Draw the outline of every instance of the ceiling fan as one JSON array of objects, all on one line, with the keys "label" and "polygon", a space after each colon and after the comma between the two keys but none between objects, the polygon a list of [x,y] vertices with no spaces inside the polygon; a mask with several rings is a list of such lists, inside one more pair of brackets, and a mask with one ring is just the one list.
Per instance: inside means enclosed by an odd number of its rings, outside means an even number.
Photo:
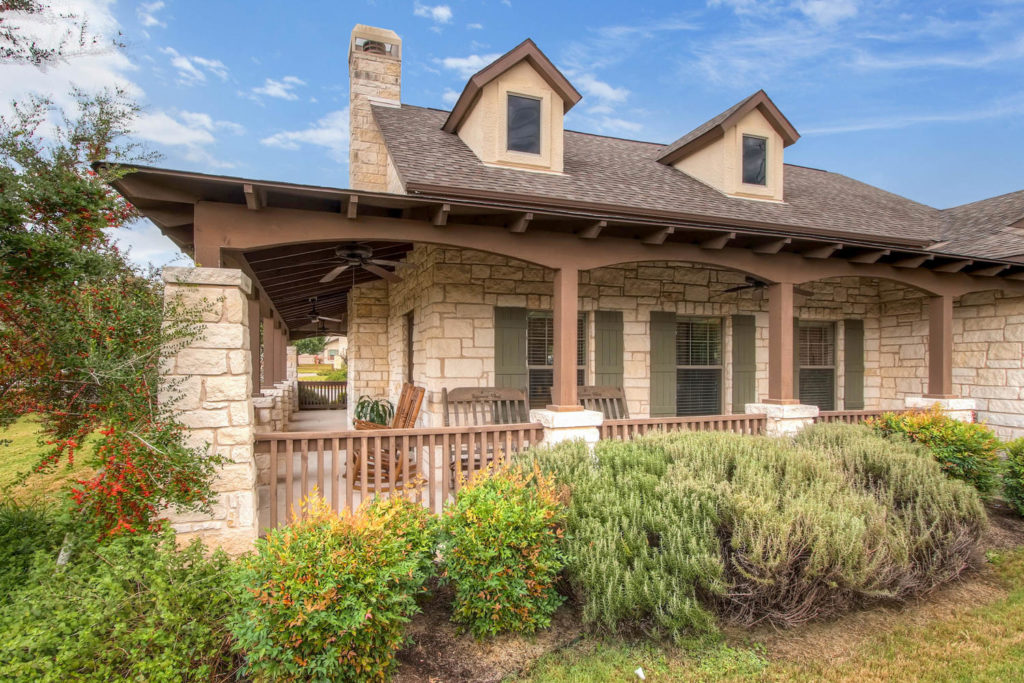
[{"label": "ceiling fan", "polygon": [[320,315],[316,306],[317,300],[316,296],[309,299],[311,305],[311,309],[308,314],[310,321],[309,323],[299,328],[301,330],[315,329],[318,333],[324,333],[328,332],[326,322],[338,323],[340,326],[344,321],[340,319]]},{"label": "ceiling fan", "polygon": [[[764,291],[770,283],[751,276],[746,276],[745,279],[746,284],[736,286],[723,290],[720,294],[726,294],[749,289],[755,290],[759,295],[763,296]],[[805,289],[794,287],[792,292],[806,297],[813,296],[813,293]]]},{"label": "ceiling fan", "polygon": [[325,263],[339,263],[327,273],[319,282],[326,283],[333,281],[342,273],[349,269],[361,268],[390,282],[398,282],[403,279],[395,273],[384,268],[382,266],[398,267],[406,264],[396,261],[372,258],[373,252],[372,248],[360,243],[346,243],[335,248],[335,257],[324,261]]}]

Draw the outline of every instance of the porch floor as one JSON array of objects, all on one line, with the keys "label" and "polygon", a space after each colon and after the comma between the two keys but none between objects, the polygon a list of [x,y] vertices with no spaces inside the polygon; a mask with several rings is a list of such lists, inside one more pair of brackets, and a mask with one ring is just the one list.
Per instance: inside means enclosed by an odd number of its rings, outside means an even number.
[{"label": "porch floor", "polygon": [[347,410],[301,410],[293,413],[285,431],[292,432],[323,431],[342,431],[346,429],[347,417]]}]

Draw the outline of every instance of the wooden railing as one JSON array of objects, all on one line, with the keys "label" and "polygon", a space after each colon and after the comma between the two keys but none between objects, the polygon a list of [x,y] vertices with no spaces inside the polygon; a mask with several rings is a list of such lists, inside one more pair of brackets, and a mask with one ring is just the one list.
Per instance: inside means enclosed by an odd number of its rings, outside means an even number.
[{"label": "wooden railing", "polygon": [[863,422],[868,419],[880,416],[887,411],[877,410],[850,410],[848,411],[823,411],[814,419],[815,423],[831,423],[835,422],[849,424],[857,424]]},{"label": "wooden railing", "polygon": [[765,432],[766,416],[762,414],[742,414],[740,415],[722,415],[683,417],[642,418],[611,420],[605,420],[600,427],[600,435],[602,439],[618,439],[623,440],[653,432],[690,431],[721,431],[741,434],[760,435]]},{"label": "wooden railing", "polygon": [[[435,513],[440,513],[444,504],[466,480],[495,460],[505,463],[515,454],[526,450],[540,442],[544,433],[541,425],[531,423],[493,426],[332,432],[277,432],[257,435],[256,446],[260,467],[261,521],[273,528],[290,519],[299,502],[316,488],[335,510],[356,508],[365,497],[405,490]],[[263,506],[269,504],[269,514],[264,514]]]},{"label": "wooden railing", "polygon": [[321,410],[325,409],[334,410],[347,408],[347,382],[325,381],[298,381],[299,410]]}]

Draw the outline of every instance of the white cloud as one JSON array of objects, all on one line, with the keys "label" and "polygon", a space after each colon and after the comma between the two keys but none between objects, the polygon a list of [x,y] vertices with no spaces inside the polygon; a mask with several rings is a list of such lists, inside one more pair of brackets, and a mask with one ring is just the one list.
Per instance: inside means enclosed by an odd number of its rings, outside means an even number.
[{"label": "white cloud", "polygon": [[484,28],[483,24],[474,22],[475,23],[471,23],[467,24],[466,28],[470,30],[481,30]]},{"label": "white cloud", "polygon": [[157,1],[140,4],[136,11],[137,17],[142,26],[147,28],[154,27],[166,27],[166,23],[162,21],[154,15],[165,7],[165,2],[158,0]]},{"label": "white cloud", "polygon": [[449,23],[453,16],[452,11],[448,5],[439,5],[433,6],[425,5],[419,2],[415,2],[414,7],[414,14],[417,16],[431,19],[434,23],[444,24]]},{"label": "white cloud", "polygon": [[299,97],[294,91],[297,87],[306,85],[305,81],[295,76],[286,76],[279,81],[268,77],[263,85],[252,90],[254,94],[288,100],[295,100]]},{"label": "white cloud", "polygon": [[346,161],[349,147],[349,111],[347,107],[327,114],[312,125],[304,129],[278,132],[259,141],[266,146],[290,150],[297,150],[303,145],[319,146],[325,148],[333,159],[340,162]]},{"label": "white cloud", "polygon": [[956,112],[947,112],[920,114],[903,114],[851,122],[832,126],[810,127],[800,130],[805,135],[823,135],[849,133],[877,130],[889,130],[906,128],[921,124],[940,123],[958,123],[988,120],[1024,115],[1024,96],[990,104],[978,108]]},{"label": "white cloud", "polygon": [[191,259],[186,256],[148,220],[141,220],[127,226],[107,231],[117,245],[133,263],[143,268],[148,266],[161,267],[168,265],[192,265]]},{"label": "white cloud", "polygon": [[833,25],[844,19],[850,19],[858,14],[858,5],[857,0],[801,0],[794,5],[806,16],[816,23],[824,25]]},{"label": "white cloud", "polygon": [[623,102],[628,98],[630,91],[624,88],[618,88],[599,80],[589,73],[574,75],[573,80],[574,84],[580,87],[584,94],[595,98],[604,102],[614,102],[619,103]]},{"label": "white cloud", "polygon": [[138,139],[155,143],[165,148],[178,148],[186,160],[205,167],[220,168],[232,168],[234,163],[221,160],[210,153],[208,148],[217,142],[215,132],[222,131],[237,135],[244,133],[244,127],[234,122],[214,119],[209,114],[185,111],[170,113],[164,111],[144,112],[135,122],[134,133]]},{"label": "white cloud", "polygon": [[495,53],[493,54],[473,54],[466,57],[448,57],[438,60],[444,68],[456,71],[463,78],[468,78],[478,71],[491,63],[502,55]]},{"label": "white cloud", "polygon": [[221,61],[195,56],[184,56],[172,47],[160,48],[160,52],[169,56],[173,67],[177,70],[179,82],[184,85],[193,85],[205,83],[207,79],[207,73],[214,75],[223,81],[227,80],[228,74],[228,69]]},{"label": "white cloud", "polygon": [[442,101],[446,104],[450,106],[455,104],[459,97],[460,93],[450,88],[446,88],[442,94]]}]

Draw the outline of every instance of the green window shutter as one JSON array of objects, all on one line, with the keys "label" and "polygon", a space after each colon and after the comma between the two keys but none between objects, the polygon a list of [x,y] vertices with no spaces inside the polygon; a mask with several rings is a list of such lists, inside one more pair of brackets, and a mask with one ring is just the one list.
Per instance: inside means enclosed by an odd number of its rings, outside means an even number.
[{"label": "green window shutter", "polygon": [[858,319],[846,319],[844,323],[844,409],[849,410],[864,410],[864,399],[864,330],[863,321]]},{"label": "green window shutter", "polygon": [[756,402],[756,345],[755,340],[756,330],[755,317],[751,315],[732,315],[732,409],[733,413],[744,413],[746,404]]},{"label": "green window shutter", "polygon": [[650,369],[651,394],[650,407],[650,417],[676,416],[676,314],[656,311],[651,313],[650,336],[651,346]]},{"label": "green window shutter", "polygon": [[528,385],[527,360],[527,311],[523,308],[511,308],[495,307],[495,385],[499,387],[526,390]]},{"label": "green window shutter", "polygon": [[621,311],[595,311],[595,385],[621,387],[623,383],[624,353],[623,340],[623,316]]},{"label": "green window shutter", "polygon": [[799,400],[800,394],[800,368],[801,364],[800,351],[800,332],[799,319],[794,316],[793,323],[793,397]]}]

